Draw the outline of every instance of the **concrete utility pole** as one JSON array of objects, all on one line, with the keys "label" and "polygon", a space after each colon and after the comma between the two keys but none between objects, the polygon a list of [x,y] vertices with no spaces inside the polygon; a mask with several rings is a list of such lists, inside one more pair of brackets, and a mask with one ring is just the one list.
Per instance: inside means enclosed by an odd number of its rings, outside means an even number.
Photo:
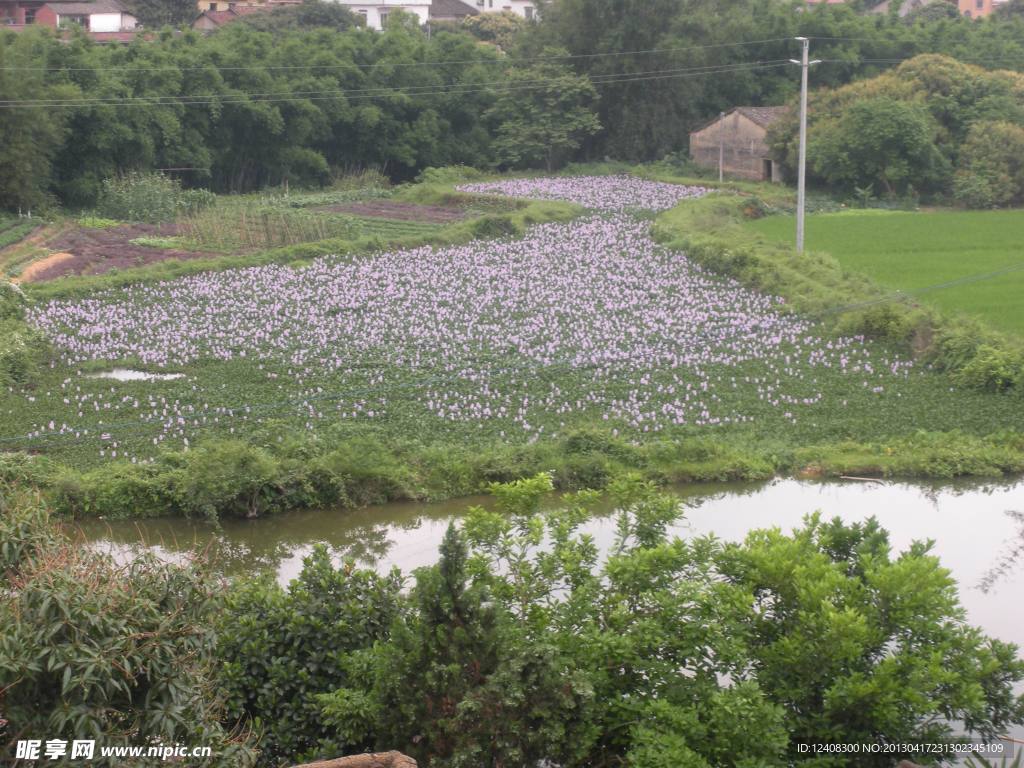
[{"label": "concrete utility pole", "polygon": [[720,112],[719,132],[719,182],[722,183],[724,176],[724,132],[725,126],[724,122],[725,116],[725,111]]},{"label": "concrete utility pole", "polygon": [[804,37],[795,37],[802,44],[802,55],[800,61],[790,59],[791,63],[799,65],[801,69],[800,126],[799,143],[798,188],[797,217],[796,248],[798,253],[802,253],[804,249],[805,199],[807,112],[808,67],[821,62],[819,60],[809,61],[809,39]]}]

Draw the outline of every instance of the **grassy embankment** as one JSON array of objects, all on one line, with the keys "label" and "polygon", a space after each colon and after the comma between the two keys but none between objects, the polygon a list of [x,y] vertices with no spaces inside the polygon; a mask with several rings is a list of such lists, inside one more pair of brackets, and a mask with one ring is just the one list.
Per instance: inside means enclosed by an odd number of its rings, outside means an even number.
[{"label": "grassy embankment", "polygon": [[[913,376],[884,398],[816,371],[825,400],[797,424],[783,418],[746,387],[723,393],[726,405],[756,416],[751,424],[712,428],[683,427],[654,436],[613,435],[597,414],[573,422],[554,439],[511,441],[471,424],[461,429],[429,419],[414,404],[396,405],[389,420],[327,427],[310,432],[271,406],[283,398],[307,398],[317,385],[329,391],[331,381],[303,382],[301,389],[268,379],[246,362],[198,363],[189,367],[187,387],[180,382],[118,383],[111,405],[124,398],[185,399],[198,387],[229,405],[249,404],[264,417],[203,427],[198,449],[153,451],[155,462],[134,464],[97,457],[96,446],[78,441],[34,441],[39,457],[12,452],[0,462],[0,477],[42,486],[62,511],[80,515],[136,516],[161,514],[252,515],[311,505],[355,505],[392,499],[450,497],[478,492],[482,485],[552,469],[559,488],[600,487],[618,473],[635,469],[660,482],[765,478],[780,473],[922,476],[992,475],[1024,471],[1024,425],[1017,395],[982,392],[964,377],[965,360],[956,363],[943,341],[952,338],[968,364],[972,358],[966,340],[1000,341],[983,331],[950,323],[923,308],[885,303],[836,314],[833,307],[876,299],[886,293],[870,281],[849,276],[828,256],[797,257],[783,247],[764,245],[744,228],[744,213],[788,205],[788,191],[758,185],[726,185],[732,193],[685,203],[657,218],[656,236],[712,269],[788,299],[793,310],[823,315],[834,332],[863,332],[880,339],[879,348],[913,349],[946,372]],[[493,202],[503,210],[406,240],[397,245],[465,242],[475,237],[521,233],[528,223],[572,216],[578,209],[561,204]],[[113,275],[55,281],[30,288],[36,298],[85,295],[97,289],[250,263],[254,260],[226,255],[201,264],[169,262]],[[20,395],[0,398],[5,436],[55,418],[53,393],[73,371],[61,366],[41,373],[31,400]],[[359,254],[380,246],[379,240],[318,243],[268,251],[254,261],[296,260],[329,252]],[[424,185],[402,191],[403,199],[428,204],[473,202],[443,185]],[[102,433],[100,418],[86,414],[81,426]],[[565,388],[586,385],[563,372]],[[142,429],[138,450],[150,440]]]}]

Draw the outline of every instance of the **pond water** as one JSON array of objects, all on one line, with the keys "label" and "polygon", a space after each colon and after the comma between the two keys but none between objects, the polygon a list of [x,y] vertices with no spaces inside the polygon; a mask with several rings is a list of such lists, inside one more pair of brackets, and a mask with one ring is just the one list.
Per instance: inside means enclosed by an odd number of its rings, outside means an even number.
[{"label": "pond water", "polygon": [[181,373],[157,373],[124,368],[114,368],[113,370],[86,374],[86,378],[100,378],[111,379],[119,381],[161,381],[181,379],[185,375]]},{"label": "pond water", "polygon": [[[905,549],[914,539],[934,539],[934,551],[957,579],[969,620],[994,637],[1024,645],[1024,562],[1009,572],[985,592],[978,583],[1024,534],[1008,510],[1024,511],[1024,481],[933,485],[904,483],[816,482],[785,479],[762,484],[694,485],[677,488],[686,512],[677,532],[684,537],[712,533],[724,540],[740,540],[752,529],[778,526],[786,531],[800,525],[804,516],[818,510],[851,523],[874,515],[889,532],[894,551]],[[326,544],[336,559],[352,558],[382,570],[398,565],[405,572],[434,562],[446,527],[472,504],[489,504],[486,496],[433,504],[400,503],[349,511],[305,511],[253,520],[225,520],[220,526],[178,519],[135,521],[89,521],[78,524],[84,539],[124,560],[148,547],[164,558],[178,559],[212,547],[224,571],[237,574],[273,569],[282,583],[297,575],[305,557],[316,543]],[[604,546],[614,538],[614,520],[597,516],[586,528]]]}]

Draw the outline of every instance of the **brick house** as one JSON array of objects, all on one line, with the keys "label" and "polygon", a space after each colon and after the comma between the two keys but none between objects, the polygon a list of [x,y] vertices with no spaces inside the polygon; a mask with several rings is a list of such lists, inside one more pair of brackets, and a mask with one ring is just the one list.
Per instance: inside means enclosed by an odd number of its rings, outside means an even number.
[{"label": "brick house", "polygon": [[701,167],[717,170],[721,151],[723,158],[724,175],[754,180],[781,181],[779,166],[771,156],[766,141],[768,127],[786,113],[787,107],[737,107],[690,133],[690,155],[694,162]]},{"label": "brick house", "polygon": [[117,0],[96,0],[92,2],[34,2],[30,0],[0,0],[0,25],[17,31],[33,24],[56,29],[71,24],[79,25],[96,39],[118,39],[122,36],[132,37],[137,26],[137,19]]}]

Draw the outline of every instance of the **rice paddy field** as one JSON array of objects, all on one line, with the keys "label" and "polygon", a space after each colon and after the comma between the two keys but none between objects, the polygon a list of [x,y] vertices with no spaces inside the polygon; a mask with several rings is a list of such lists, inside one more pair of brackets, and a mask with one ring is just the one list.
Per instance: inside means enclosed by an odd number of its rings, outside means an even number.
[{"label": "rice paddy field", "polygon": [[[35,305],[29,321],[51,340],[60,357],[34,388],[0,394],[0,449],[46,453],[82,467],[118,460],[145,462],[164,449],[186,449],[209,437],[237,436],[268,445],[300,432],[338,441],[354,435],[418,441],[425,445],[525,444],[556,438],[577,427],[595,427],[634,441],[667,436],[719,435],[740,442],[777,441],[797,445],[955,429],[979,435],[1024,426],[1024,414],[1011,398],[954,390],[948,380],[877,342],[825,334],[810,321],[785,311],[783,301],[706,272],[683,255],[653,242],[647,213],[705,193],[699,188],[606,176],[497,182],[466,191],[572,200],[588,208],[588,214],[569,222],[534,225],[523,238],[475,241],[465,245],[392,250],[343,258],[328,255],[301,266],[273,264],[136,284]],[[162,374],[160,378],[111,379],[103,376],[114,368]]]},{"label": "rice paddy field", "polygon": [[[980,318],[993,327],[1010,333],[1024,334],[1024,210],[991,211],[894,212],[869,210],[810,215],[806,225],[806,248],[829,253],[846,269],[868,275],[884,287],[919,293],[922,299],[945,311],[966,313]],[[795,221],[791,216],[773,216],[748,223],[749,229],[773,240],[792,239]],[[983,280],[957,282],[976,275],[988,275]],[[948,283],[956,284],[921,292],[928,287]]]}]

